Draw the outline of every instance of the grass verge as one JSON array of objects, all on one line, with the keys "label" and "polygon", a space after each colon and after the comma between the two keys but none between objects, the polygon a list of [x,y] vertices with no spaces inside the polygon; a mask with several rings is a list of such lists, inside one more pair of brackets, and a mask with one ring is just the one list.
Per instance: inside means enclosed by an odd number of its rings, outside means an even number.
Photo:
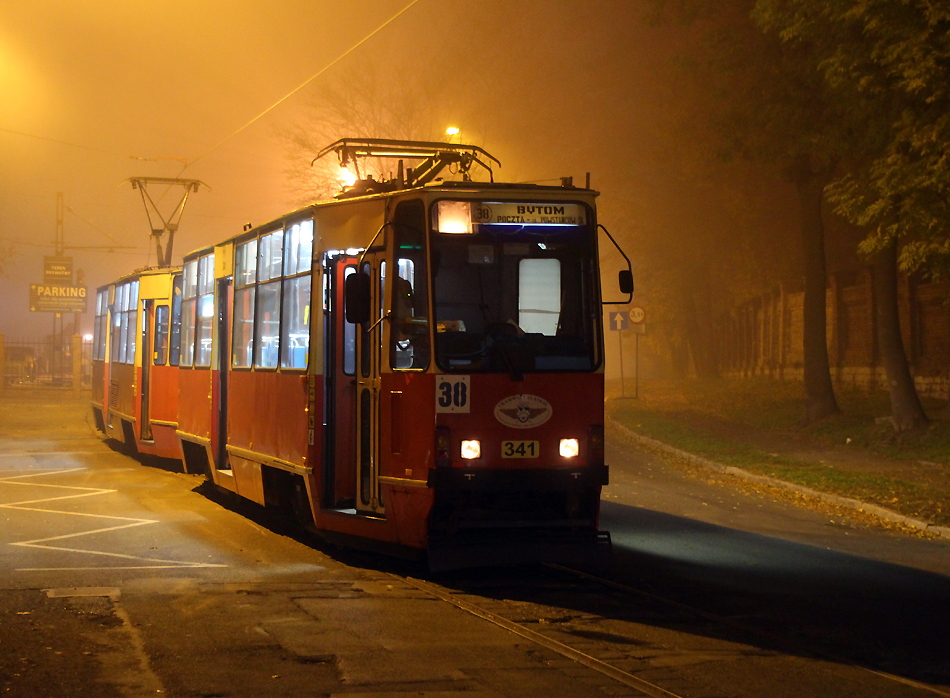
[{"label": "grass verge", "polygon": [[[925,431],[897,438],[891,426],[880,419],[890,414],[887,395],[843,391],[838,395],[842,414],[805,427],[797,426],[803,409],[801,385],[760,378],[704,381],[642,383],[638,399],[619,399],[608,389],[607,414],[635,432],[711,460],[826,492],[858,499],[941,525],[950,525],[950,421],[934,421]],[[928,401],[925,407],[931,414],[945,409],[946,402]]]}]

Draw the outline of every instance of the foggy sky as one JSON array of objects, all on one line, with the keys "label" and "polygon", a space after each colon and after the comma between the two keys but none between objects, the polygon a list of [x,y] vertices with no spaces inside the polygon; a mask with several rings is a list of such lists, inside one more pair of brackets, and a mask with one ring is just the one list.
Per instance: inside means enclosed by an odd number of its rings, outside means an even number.
[{"label": "foggy sky", "polygon": [[[27,312],[28,284],[43,282],[43,255],[53,254],[56,192],[64,191],[66,245],[130,245],[133,251],[67,250],[90,290],[155,260],[142,201],[124,180],[135,175],[201,179],[213,188],[191,196],[175,241],[175,262],[190,250],[236,235],[245,222],[262,223],[292,209],[286,192],[284,152],[275,132],[300,116],[302,95],[291,98],[220,146],[223,140],[338,57],[409,4],[409,0],[350,0],[344,3],[299,0],[153,3],[6,0],[0,9],[0,247],[15,247],[6,278],[0,278],[0,332],[12,337],[50,332],[50,315]],[[621,235],[638,226],[675,231],[697,225],[734,226],[729,200],[693,183],[679,162],[684,143],[669,131],[670,78],[667,63],[675,49],[676,31],[645,26],[637,0],[578,2],[567,0],[422,0],[317,80],[340,80],[359,66],[397,63],[410,73],[439,76],[450,98],[444,114],[432,115],[433,123],[456,126],[503,162],[497,181],[541,180],[592,172],[592,186],[602,191],[601,220]],[[774,197],[757,216],[774,221]],[[782,214],[779,226],[797,225]],[[83,320],[85,332],[91,327],[91,312]]]}]

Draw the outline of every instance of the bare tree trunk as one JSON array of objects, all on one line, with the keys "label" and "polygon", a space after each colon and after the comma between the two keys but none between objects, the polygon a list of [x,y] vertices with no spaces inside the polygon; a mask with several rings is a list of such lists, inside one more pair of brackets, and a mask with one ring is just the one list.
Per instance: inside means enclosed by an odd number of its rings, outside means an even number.
[{"label": "bare tree trunk", "polygon": [[802,423],[808,424],[841,411],[837,404],[831,379],[826,334],[826,264],[824,240],[824,229],[821,209],[823,193],[827,178],[826,173],[814,173],[808,156],[801,156],[796,163],[792,175],[799,196],[805,279],[803,323],[803,355],[804,383],[806,403]]},{"label": "bare tree trunk", "polygon": [[713,340],[712,311],[709,301],[710,292],[707,279],[699,279],[699,299],[697,303],[697,293],[688,292],[684,304],[684,322],[687,339],[697,377],[703,379],[718,378],[718,367],[717,348]]},{"label": "bare tree trunk", "polygon": [[670,349],[671,366],[675,379],[682,380],[688,376],[689,362],[689,350],[688,345],[679,331],[674,330],[669,332],[667,337]]},{"label": "bare tree trunk", "polygon": [[929,421],[921,405],[909,367],[900,328],[897,287],[897,267],[898,243],[895,237],[877,255],[874,265],[874,289],[876,304],[878,342],[887,377],[891,403],[893,426],[898,433],[923,427]]}]

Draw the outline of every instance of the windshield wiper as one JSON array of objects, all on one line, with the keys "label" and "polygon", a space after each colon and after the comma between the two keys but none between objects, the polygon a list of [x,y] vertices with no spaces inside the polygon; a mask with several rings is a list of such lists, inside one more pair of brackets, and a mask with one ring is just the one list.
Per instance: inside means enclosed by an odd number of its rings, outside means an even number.
[{"label": "windshield wiper", "polygon": [[524,374],[515,364],[507,348],[503,342],[493,337],[488,335],[492,342],[489,348],[496,348],[508,370],[510,378],[514,382],[522,382],[524,379]]}]

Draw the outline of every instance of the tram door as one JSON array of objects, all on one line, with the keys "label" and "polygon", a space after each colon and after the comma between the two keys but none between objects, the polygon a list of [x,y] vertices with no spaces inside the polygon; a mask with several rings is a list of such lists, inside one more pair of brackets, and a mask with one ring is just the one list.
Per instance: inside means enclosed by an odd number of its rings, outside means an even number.
[{"label": "tram door", "polygon": [[144,300],[142,304],[141,367],[141,397],[140,420],[140,438],[144,441],[150,441],[152,437],[150,421],[150,368],[153,362],[152,331],[154,304],[154,300]]},{"label": "tram door", "polygon": [[386,513],[379,485],[379,428],[380,370],[383,352],[383,335],[386,323],[383,321],[386,285],[386,264],[383,252],[365,254],[357,272],[368,276],[370,280],[371,310],[370,319],[359,327],[357,332],[356,393],[356,434],[357,438],[356,461],[356,510],[381,515]]},{"label": "tram door", "polygon": [[324,261],[323,314],[325,343],[324,382],[324,441],[323,506],[330,509],[343,510],[354,510],[356,497],[356,432],[355,428],[356,382],[356,347],[357,325],[345,321],[344,284],[346,278],[356,272],[357,256],[340,254],[328,256]]},{"label": "tram door", "polygon": [[228,277],[217,280],[217,322],[218,345],[217,357],[218,403],[217,426],[217,447],[215,455],[216,463],[215,467],[219,469],[227,469],[227,442],[228,438],[227,421],[228,391],[231,343],[229,333],[233,311],[233,295],[231,291],[234,277]]}]

